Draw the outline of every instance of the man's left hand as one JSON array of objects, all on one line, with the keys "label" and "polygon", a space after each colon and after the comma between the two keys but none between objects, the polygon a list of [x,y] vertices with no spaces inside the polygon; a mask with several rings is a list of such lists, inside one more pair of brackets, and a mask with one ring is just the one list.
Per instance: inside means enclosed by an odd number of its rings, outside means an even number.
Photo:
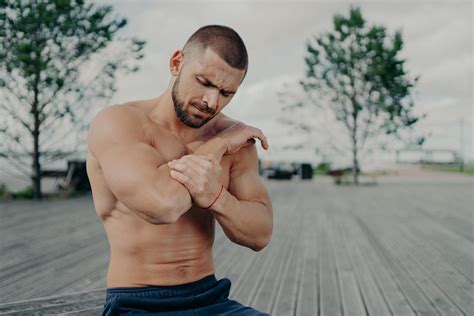
[{"label": "man's left hand", "polygon": [[218,194],[221,188],[221,175],[222,169],[220,164],[212,154],[204,156],[200,155],[191,154],[183,156],[179,159],[168,162],[168,166],[170,167],[170,176],[184,185],[189,192],[194,202],[198,207],[205,208],[210,205]]}]

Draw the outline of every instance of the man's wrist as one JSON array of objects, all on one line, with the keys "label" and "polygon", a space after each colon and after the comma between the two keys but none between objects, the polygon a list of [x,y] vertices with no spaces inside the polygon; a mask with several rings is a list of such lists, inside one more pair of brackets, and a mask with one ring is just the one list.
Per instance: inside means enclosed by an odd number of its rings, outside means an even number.
[{"label": "man's wrist", "polygon": [[227,152],[227,145],[224,139],[223,139],[219,137],[214,137],[204,143],[197,148],[194,152],[196,154],[204,155],[213,154],[218,161],[220,161],[221,160],[223,155]]},{"label": "man's wrist", "polygon": [[221,183],[221,187],[219,191],[216,195],[212,202],[211,202],[209,206],[205,207],[205,209],[208,209],[212,207],[216,202],[219,198],[224,188],[224,187]]},{"label": "man's wrist", "polygon": [[231,196],[227,189],[224,187],[219,197],[215,202],[209,209],[210,210],[214,213],[221,215],[223,215],[227,208],[226,206],[229,201],[229,199]]},{"label": "man's wrist", "polygon": [[221,158],[228,150],[227,144],[225,140],[225,139],[222,138],[218,136],[214,136],[210,141],[214,142],[216,145],[217,151]]}]

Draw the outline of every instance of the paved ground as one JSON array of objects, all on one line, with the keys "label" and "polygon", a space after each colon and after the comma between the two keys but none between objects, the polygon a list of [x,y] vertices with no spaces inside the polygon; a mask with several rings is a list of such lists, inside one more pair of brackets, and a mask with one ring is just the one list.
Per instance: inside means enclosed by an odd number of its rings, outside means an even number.
[{"label": "paved ground", "polygon": [[[318,177],[312,181],[266,181],[274,204],[275,222],[274,235],[269,246],[258,253],[230,243],[219,230],[214,249],[217,277],[230,277],[232,284],[231,297],[244,303],[277,315],[474,315],[474,247],[474,177],[456,176],[430,173],[408,177],[394,176],[379,178],[378,185],[355,187],[333,185],[331,179]],[[109,252],[103,229],[94,212],[91,200],[89,196],[65,201],[37,202],[0,202],[0,303],[23,301],[26,302],[0,305],[0,313],[44,314],[62,312],[87,315],[99,314],[104,297],[105,278]],[[31,299],[52,296],[46,299]]]}]

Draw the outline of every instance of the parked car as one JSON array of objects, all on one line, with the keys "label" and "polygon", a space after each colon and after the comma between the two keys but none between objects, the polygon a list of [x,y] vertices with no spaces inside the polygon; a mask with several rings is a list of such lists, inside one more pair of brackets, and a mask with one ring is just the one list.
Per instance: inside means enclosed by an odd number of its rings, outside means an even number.
[{"label": "parked car", "polygon": [[269,179],[278,179],[287,180],[291,179],[294,175],[299,176],[304,180],[308,179],[312,179],[313,173],[312,165],[308,163],[298,163],[294,162],[290,163],[286,162],[282,162],[274,165],[270,167],[263,169],[261,173],[263,177],[267,177]]}]

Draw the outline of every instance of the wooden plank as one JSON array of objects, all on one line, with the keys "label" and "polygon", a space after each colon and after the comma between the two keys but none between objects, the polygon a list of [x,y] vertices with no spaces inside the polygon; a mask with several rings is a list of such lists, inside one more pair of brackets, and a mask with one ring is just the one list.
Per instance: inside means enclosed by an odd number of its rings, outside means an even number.
[{"label": "wooden plank", "polygon": [[416,235],[421,239],[425,241],[442,254],[444,258],[452,264],[461,273],[472,281],[474,281],[474,271],[472,268],[474,260],[472,255],[473,243],[451,233],[443,230],[440,226],[429,222],[424,225],[422,223],[416,224],[410,224],[412,233]]},{"label": "wooden plank", "polygon": [[[74,276],[81,276],[82,274],[78,267],[83,261],[90,257],[98,256],[104,252],[106,246],[102,243],[92,244],[87,247],[84,247],[74,252],[68,254],[63,257],[34,269],[28,273],[15,275],[2,282],[2,294],[6,300],[10,298],[23,299],[39,294],[46,295],[53,294],[55,285],[59,282],[74,284]],[[6,291],[12,288],[19,287],[24,289],[19,293],[14,293]]]},{"label": "wooden plank", "polygon": [[269,269],[282,249],[283,241],[283,236],[278,236],[273,237],[269,245],[259,254],[258,259],[242,280],[241,283],[236,284],[232,296],[235,299],[245,305],[250,305],[256,294],[261,284],[263,278],[265,278]]},{"label": "wooden plank", "polygon": [[256,279],[258,279],[264,269],[264,266],[268,266],[269,257],[270,250],[274,244],[274,238],[268,246],[257,255],[253,260],[249,260],[245,268],[240,277],[237,281],[233,283],[230,294],[235,300],[241,301],[241,296],[249,292],[249,288],[248,283],[254,284]]},{"label": "wooden plank", "polygon": [[249,304],[259,310],[265,311],[269,311],[272,307],[274,297],[276,293],[276,289],[279,283],[282,274],[282,270],[291,255],[291,251],[294,243],[293,237],[288,237],[287,241],[283,245],[283,249],[277,253],[276,253],[274,258],[263,279],[261,279],[256,292],[253,298]]},{"label": "wooden plank", "polygon": [[396,242],[387,238],[386,241],[397,253],[403,265],[425,294],[430,301],[441,314],[450,315],[462,315],[462,314],[457,307],[446,295],[432,279],[428,273],[423,268],[412,256],[407,250],[403,241],[403,237],[400,236]]},{"label": "wooden plank", "polygon": [[283,272],[281,281],[278,287],[278,291],[276,294],[275,300],[269,312],[273,315],[294,315],[296,309],[296,305],[300,279],[301,277],[302,263],[302,259],[304,259],[304,246],[303,248],[304,242],[297,240],[292,247],[292,252],[289,257],[286,267]]},{"label": "wooden plank", "polygon": [[423,253],[420,255],[425,255],[429,257],[431,262],[439,266],[445,272],[450,276],[449,281],[455,284],[466,291],[472,293],[473,291],[473,282],[469,276],[467,276],[461,272],[450,262],[449,258],[445,257],[426,240],[418,236],[416,232],[411,229],[401,228],[406,232],[405,237],[410,240],[410,243],[417,247],[415,251]]},{"label": "wooden plank", "polygon": [[[425,249],[420,244],[418,239],[413,237],[410,230],[404,228],[404,239],[399,241],[398,243],[405,248],[406,253],[410,255],[421,267],[423,270],[438,287],[443,291],[445,296],[463,313],[469,314],[472,311],[474,311],[474,290],[473,283],[462,275],[443,260],[433,260],[433,256],[427,254]],[[453,316],[458,312],[456,311],[450,312]]]},{"label": "wooden plank", "polygon": [[318,277],[319,265],[318,258],[319,260],[318,251],[318,240],[316,237],[316,229],[318,226],[318,222],[316,218],[316,211],[312,209],[307,211],[309,214],[305,231],[308,235],[305,247],[305,251],[302,270],[302,275],[295,315],[301,316],[308,315],[318,315],[319,307],[318,298],[319,300],[318,286],[319,282]]},{"label": "wooden plank", "polygon": [[229,242],[226,241],[228,244],[225,251],[218,257],[215,258],[215,268],[216,274],[223,275],[223,272],[231,266],[232,266],[234,261],[239,255],[239,248],[237,245],[233,245]]},{"label": "wooden plank", "polygon": [[354,216],[355,221],[352,226],[358,232],[357,234],[360,238],[358,242],[359,246],[364,253],[367,259],[368,265],[372,272],[384,296],[392,314],[395,315],[414,315],[414,311],[405,295],[393,278],[385,262],[376,250],[371,244],[365,233],[369,228],[375,225],[373,222],[366,224],[369,219],[367,218],[363,220],[360,218]]},{"label": "wooden plank", "polygon": [[[5,280],[21,271],[27,271],[33,274],[33,269],[38,266],[47,265],[56,260],[60,260],[65,254],[73,252],[76,250],[88,245],[90,243],[97,243],[97,240],[104,240],[102,237],[104,233],[96,231],[97,229],[85,227],[83,231],[77,231],[67,235],[67,237],[63,238],[59,237],[53,238],[44,237],[48,242],[42,243],[36,247],[34,241],[32,245],[26,245],[22,247],[24,252],[21,256],[16,256],[10,259],[10,254],[1,259],[2,267],[0,270],[0,275],[3,280]],[[32,253],[37,254],[32,257]]]},{"label": "wooden plank", "polygon": [[95,298],[91,299],[82,299],[76,302],[70,302],[59,304],[49,305],[43,306],[39,308],[32,308],[10,313],[5,313],[6,315],[10,314],[15,315],[42,315],[61,314],[69,312],[74,312],[85,308],[88,309],[95,309],[102,305],[103,299],[101,298]]},{"label": "wooden plank", "polygon": [[350,213],[347,211],[341,219],[344,235],[353,265],[355,269],[361,293],[362,293],[364,305],[370,315],[387,315],[391,314],[385,298],[372,272],[369,267],[369,264],[357,241],[361,238],[353,227],[355,221],[349,221]]},{"label": "wooden plank", "polygon": [[102,305],[101,307],[89,308],[84,309],[80,309],[75,311],[66,312],[62,313],[62,315],[75,316],[100,316],[102,313],[103,309]]},{"label": "wooden plank", "polygon": [[53,306],[59,304],[66,304],[72,302],[77,302],[93,300],[105,300],[105,291],[91,291],[89,290],[84,292],[79,292],[68,295],[57,295],[35,299],[30,299],[22,301],[18,301],[13,303],[8,303],[0,305],[0,314],[9,313],[13,313],[17,311],[28,310],[36,310],[46,306]]},{"label": "wooden plank", "polygon": [[[382,227],[381,221],[377,225],[372,226],[373,230],[377,229],[373,234],[371,230],[366,229],[365,225],[360,226],[368,237],[369,242],[375,247],[384,260],[386,264],[389,268],[394,279],[398,283],[417,315],[435,315],[439,314],[432,303],[427,297],[423,290],[418,283],[409,272],[403,263],[403,258],[398,252],[398,251],[386,243],[386,239],[398,240],[399,236],[387,236],[386,226],[382,226],[383,233],[376,228]],[[395,225],[392,221],[391,225]]]},{"label": "wooden plank", "polygon": [[236,290],[246,277],[250,270],[255,264],[259,257],[262,257],[260,252],[258,257],[255,253],[251,253],[250,254],[251,250],[242,251],[240,258],[236,260],[240,262],[240,264],[236,264],[233,268],[224,274],[223,275],[231,280],[232,284],[230,294],[231,297],[234,297],[235,290]]},{"label": "wooden plank", "polygon": [[[414,258],[442,292],[440,295],[445,295],[440,302],[447,301],[450,307],[444,307],[449,311],[453,303],[460,309],[464,311],[472,309],[473,294],[472,287],[472,260],[465,251],[472,247],[472,242],[454,233],[443,224],[446,214],[457,215],[451,207],[444,210],[438,210],[439,206],[428,203],[423,209],[418,202],[413,203],[410,199],[409,208],[398,208],[397,212],[393,212],[394,217],[384,218],[385,222],[404,222],[399,228],[403,232],[399,238],[397,234],[391,237],[398,242],[410,239],[404,244],[412,250],[407,250],[410,256]],[[432,238],[439,240],[443,236],[441,242],[445,243],[444,247],[433,241]],[[469,204],[457,206],[456,211],[465,208],[469,208]],[[386,233],[386,229],[380,230],[379,234]],[[429,255],[421,257],[427,250]],[[450,195],[446,194],[445,199],[449,200]],[[456,245],[449,246],[449,240]],[[433,247],[437,247],[440,252],[436,251]],[[452,266],[458,266],[457,271]],[[419,244],[415,249],[414,244]],[[470,277],[465,274],[471,273]],[[365,214],[365,218],[370,217]],[[453,256],[449,255],[450,251]]]},{"label": "wooden plank", "polygon": [[340,297],[340,293],[339,282],[337,272],[339,272],[335,268],[335,262],[333,248],[330,244],[327,230],[328,220],[324,211],[322,211],[320,217],[319,229],[320,255],[320,269],[319,273],[320,277],[320,310],[322,316],[337,315],[342,315],[342,305]]},{"label": "wooden plank", "polygon": [[275,289],[280,281],[280,272],[284,262],[288,259],[289,253],[292,245],[291,238],[288,238],[285,242],[281,244],[282,248],[275,255],[271,261],[270,265],[254,288],[253,294],[248,305],[252,306],[259,310],[265,311],[269,311],[271,307],[274,294],[275,294]]},{"label": "wooden plank", "polygon": [[[2,283],[7,285],[9,279],[14,279],[18,277],[18,272],[24,269],[25,275],[34,274],[39,270],[43,270],[43,266],[50,266],[51,263],[60,262],[66,254],[73,255],[76,251],[93,244],[97,244],[100,234],[92,232],[87,237],[83,236],[79,240],[82,242],[69,244],[67,242],[48,245],[52,249],[44,255],[43,254],[32,257],[29,260],[22,264],[18,264],[20,268],[12,267],[8,267],[1,271]],[[104,245],[106,241],[102,239],[101,244]]]},{"label": "wooden plank", "polygon": [[357,316],[360,315],[366,315],[365,307],[362,298],[362,294],[359,289],[355,270],[352,264],[349,252],[344,241],[341,237],[343,233],[339,224],[340,217],[331,212],[331,216],[327,216],[332,219],[328,221],[328,227],[330,230],[330,235],[333,242],[333,247],[335,254],[335,262],[338,273],[341,291],[342,309],[344,313]]},{"label": "wooden plank", "polygon": [[[277,199],[280,199],[280,204],[274,206],[274,227],[279,227],[282,229],[274,229],[273,237],[270,243],[263,251],[264,259],[258,261],[255,268],[250,271],[248,277],[244,278],[243,283],[239,288],[234,298],[243,304],[251,306],[264,311],[268,311],[271,307],[271,298],[272,293],[268,293],[273,287],[262,284],[270,275],[275,279],[275,275],[270,272],[272,266],[280,263],[278,262],[285,258],[284,252],[288,250],[287,243],[291,237],[297,223],[293,218],[294,216],[292,212],[294,205],[294,201],[290,199],[285,200],[283,195],[277,195]],[[265,292],[267,299],[257,298],[260,294],[261,289]],[[257,304],[267,304],[261,307]],[[257,255],[262,257],[262,254]]]},{"label": "wooden plank", "polygon": [[225,250],[228,245],[228,239],[226,235],[224,233],[217,221],[215,223],[215,232],[213,248],[213,254],[214,258],[220,256],[221,252]]}]

